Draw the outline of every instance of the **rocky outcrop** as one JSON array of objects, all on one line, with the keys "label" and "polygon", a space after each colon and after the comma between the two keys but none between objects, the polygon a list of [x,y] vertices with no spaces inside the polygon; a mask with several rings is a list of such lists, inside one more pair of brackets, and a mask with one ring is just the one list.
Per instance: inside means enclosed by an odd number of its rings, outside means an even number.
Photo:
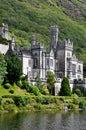
[{"label": "rocky outcrop", "polygon": [[86,3],[86,1],[82,0],[79,0],[77,3],[73,0],[59,0],[59,7],[60,5],[63,9],[63,12],[73,19],[78,19],[76,20],[80,19],[84,19],[85,21],[86,17],[86,8],[83,7],[85,6],[81,6],[82,1],[84,3]]}]

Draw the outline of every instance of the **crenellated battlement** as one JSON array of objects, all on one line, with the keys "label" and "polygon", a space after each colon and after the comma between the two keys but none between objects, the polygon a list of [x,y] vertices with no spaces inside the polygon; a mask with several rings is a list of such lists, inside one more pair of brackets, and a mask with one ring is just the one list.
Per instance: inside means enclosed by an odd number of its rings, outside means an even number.
[{"label": "crenellated battlement", "polygon": [[73,51],[73,42],[70,41],[70,39],[62,41],[58,41],[57,46],[58,49],[66,49],[64,48],[68,49],[72,49]]},{"label": "crenellated battlement", "polygon": [[36,49],[39,48],[44,48],[43,44],[39,42],[36,42],[33,46],[32,44],[32,48]]},{"label": "crenellated battlement", "polygon": [[73,42],[70,41],[70,39],[66,40],[64,40],[64,43],[66,47],[70,47],[73,48]]}]

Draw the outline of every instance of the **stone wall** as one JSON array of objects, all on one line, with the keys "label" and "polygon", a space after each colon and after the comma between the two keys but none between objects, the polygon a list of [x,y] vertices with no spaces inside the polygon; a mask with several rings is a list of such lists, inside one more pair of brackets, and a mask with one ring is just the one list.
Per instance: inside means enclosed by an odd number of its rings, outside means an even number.
[{"label": "stone wall", "polygon": [[7,50],[9,49],[9,45],[6,45],[0,44],[0,53],[5,54],[6,54]]}]

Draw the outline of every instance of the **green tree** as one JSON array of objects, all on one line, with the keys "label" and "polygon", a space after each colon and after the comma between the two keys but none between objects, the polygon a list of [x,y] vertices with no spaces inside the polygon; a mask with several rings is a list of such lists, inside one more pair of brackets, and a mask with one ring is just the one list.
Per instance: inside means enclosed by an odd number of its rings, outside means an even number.
[{"label": "green tree", "polygon": [[14,54],[10,54],[7,58],[6,60],[7,62],[7,72],[8,72],[6,76],[7,76],[7,79],[12,85],[13,83],[18,81],[22,73],[22,64],[20,60],[21,59],[17,59],[19,58]]},{"label": "green tree", "polygon": [[47,74],[47,87],[49,91],[50,94],[53,94],[54,86],[56,81],[55,76],[51,71],[48,71]]},{"label": "green tree", "polygon": [[5,60],[4,55],[3,56],[0,52],[0,86],[2,84],[5,76],[7,72],[6,70],[7,68],[6,67],[7,65]]},{"label": "green tree", "polygon": [[68,78],[64,77],[61,83],[61,88],[59,94],[61,96],[71,96],[72,92],[71,94],[71,90]]},{"label": "green tree", "polygon": [[83,94],[79,88],[76,88],[74,91],[75,94],[78,94],[76,95],[80,97],[83,96]]},{"label": "green tree", "polygon": [[42,85],[42,82],[39,75],[37,75],[37,77],[35,79],[36,82],[36,86],[40,89]]}]

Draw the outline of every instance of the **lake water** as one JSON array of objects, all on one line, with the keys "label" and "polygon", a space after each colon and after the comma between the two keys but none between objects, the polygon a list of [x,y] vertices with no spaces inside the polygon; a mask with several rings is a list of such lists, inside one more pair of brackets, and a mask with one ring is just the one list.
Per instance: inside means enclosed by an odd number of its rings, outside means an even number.
[{"label": "lake water", "polygon": [[0,130],[86,130],[86,111],[79,111],[75,112],[47,112],[49,113],[41,112],[32,112],[16,113],[0,113]]}]

